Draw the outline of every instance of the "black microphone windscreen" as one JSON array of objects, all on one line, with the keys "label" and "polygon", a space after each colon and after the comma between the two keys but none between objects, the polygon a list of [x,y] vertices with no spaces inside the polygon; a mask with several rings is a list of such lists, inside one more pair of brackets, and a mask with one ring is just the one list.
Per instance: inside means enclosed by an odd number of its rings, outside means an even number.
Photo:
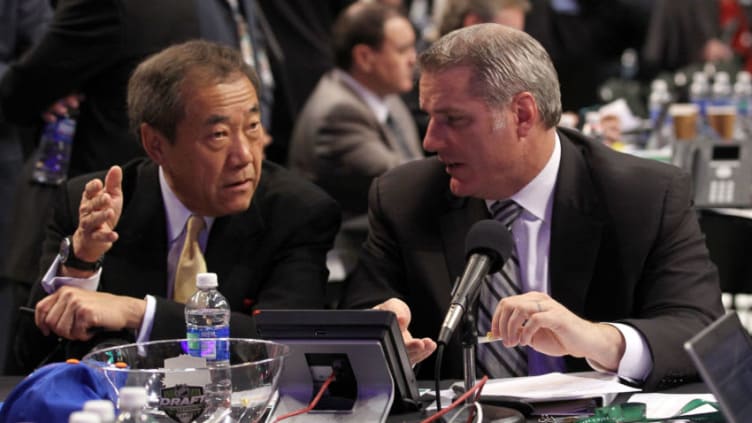
[{"label": "black microphone windscreen", "polygon": [[466,237],[466,244],[465,255],[467,259],[473,254],[480,254],[487,255],[491,260],[490,273],[498,272],[509,257],[514,247],[514,241],[511,231],[503,224],[497,220],[489,219],[476,222],[470,229]]}]

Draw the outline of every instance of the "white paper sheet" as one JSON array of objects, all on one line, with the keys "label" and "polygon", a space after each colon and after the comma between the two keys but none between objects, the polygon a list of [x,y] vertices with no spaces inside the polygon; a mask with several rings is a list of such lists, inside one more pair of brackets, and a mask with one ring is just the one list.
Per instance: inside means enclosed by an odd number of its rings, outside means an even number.
[{"label": "white paper sheet", "polygon": [[[631,396],[628,401],[633,402],[646,403],[646,417],[651,418],[666,418],[676,414],[689,402],[694,399],[700,399],[708,401],[715,401],[714,394],[672,394],[650,393],[639,393]],[[708,405],[704,405],[688,413],[689,414],[707,413],[717,411],[716,409]]]}]

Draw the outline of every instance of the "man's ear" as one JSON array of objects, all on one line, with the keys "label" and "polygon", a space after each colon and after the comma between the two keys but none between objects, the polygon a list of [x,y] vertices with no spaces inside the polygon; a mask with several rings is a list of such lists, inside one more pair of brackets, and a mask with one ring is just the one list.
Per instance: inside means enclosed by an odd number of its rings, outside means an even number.
[{"label": "man's ear", "polygon": [[157,164],[162,165],[165,159],[164,151],[166,143],[169,142],[165,136],[157,129],[146,123],[142,123],[139,128],[141,142],[144,149],[149,158]]},{"label": "man's ear", "polygon": [[369,46],[365,44],[358,44],[353,47],[352,52],[353,68],[358,70],[362,72],[370,72],[372,67],[373,57],[373,49]]},{"label": "man's ear", "polygon": [[517,129],[517,133],[520,138],[527,137],[529,133],[539,119],[539,115],[536,101],[532,94],[528,92],[523,92],[518,94],[513,98],[512,105],[516,117]]}]

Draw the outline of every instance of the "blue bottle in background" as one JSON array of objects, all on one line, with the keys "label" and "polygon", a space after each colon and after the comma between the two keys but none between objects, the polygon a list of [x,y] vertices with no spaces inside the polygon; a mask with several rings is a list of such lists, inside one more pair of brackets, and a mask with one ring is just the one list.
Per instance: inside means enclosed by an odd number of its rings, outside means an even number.
[{"label": "blue bottle in background", "polygon": [[55,122],[47,123],[40,138],[39,145],[36,152],[36,158],[34,168],[32,172],[32,180],[38,183],[48,185],[60,185],[67,177],[76,126],[76,119],[74,114],[67,116],[59,117]]}]

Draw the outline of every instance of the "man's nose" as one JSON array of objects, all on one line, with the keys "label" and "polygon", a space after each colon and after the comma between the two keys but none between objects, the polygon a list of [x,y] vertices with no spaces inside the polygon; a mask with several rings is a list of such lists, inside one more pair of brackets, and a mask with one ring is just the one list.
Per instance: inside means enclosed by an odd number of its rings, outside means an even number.
[{"label": "man's nose", "polygon": [[443,136],[440,129],[433,119],[429,119],[429,122],[427,128],[426,133],[423,140],[423,147],[426,151],[431,152],[436,152],[440,149],[443,144]]}]

